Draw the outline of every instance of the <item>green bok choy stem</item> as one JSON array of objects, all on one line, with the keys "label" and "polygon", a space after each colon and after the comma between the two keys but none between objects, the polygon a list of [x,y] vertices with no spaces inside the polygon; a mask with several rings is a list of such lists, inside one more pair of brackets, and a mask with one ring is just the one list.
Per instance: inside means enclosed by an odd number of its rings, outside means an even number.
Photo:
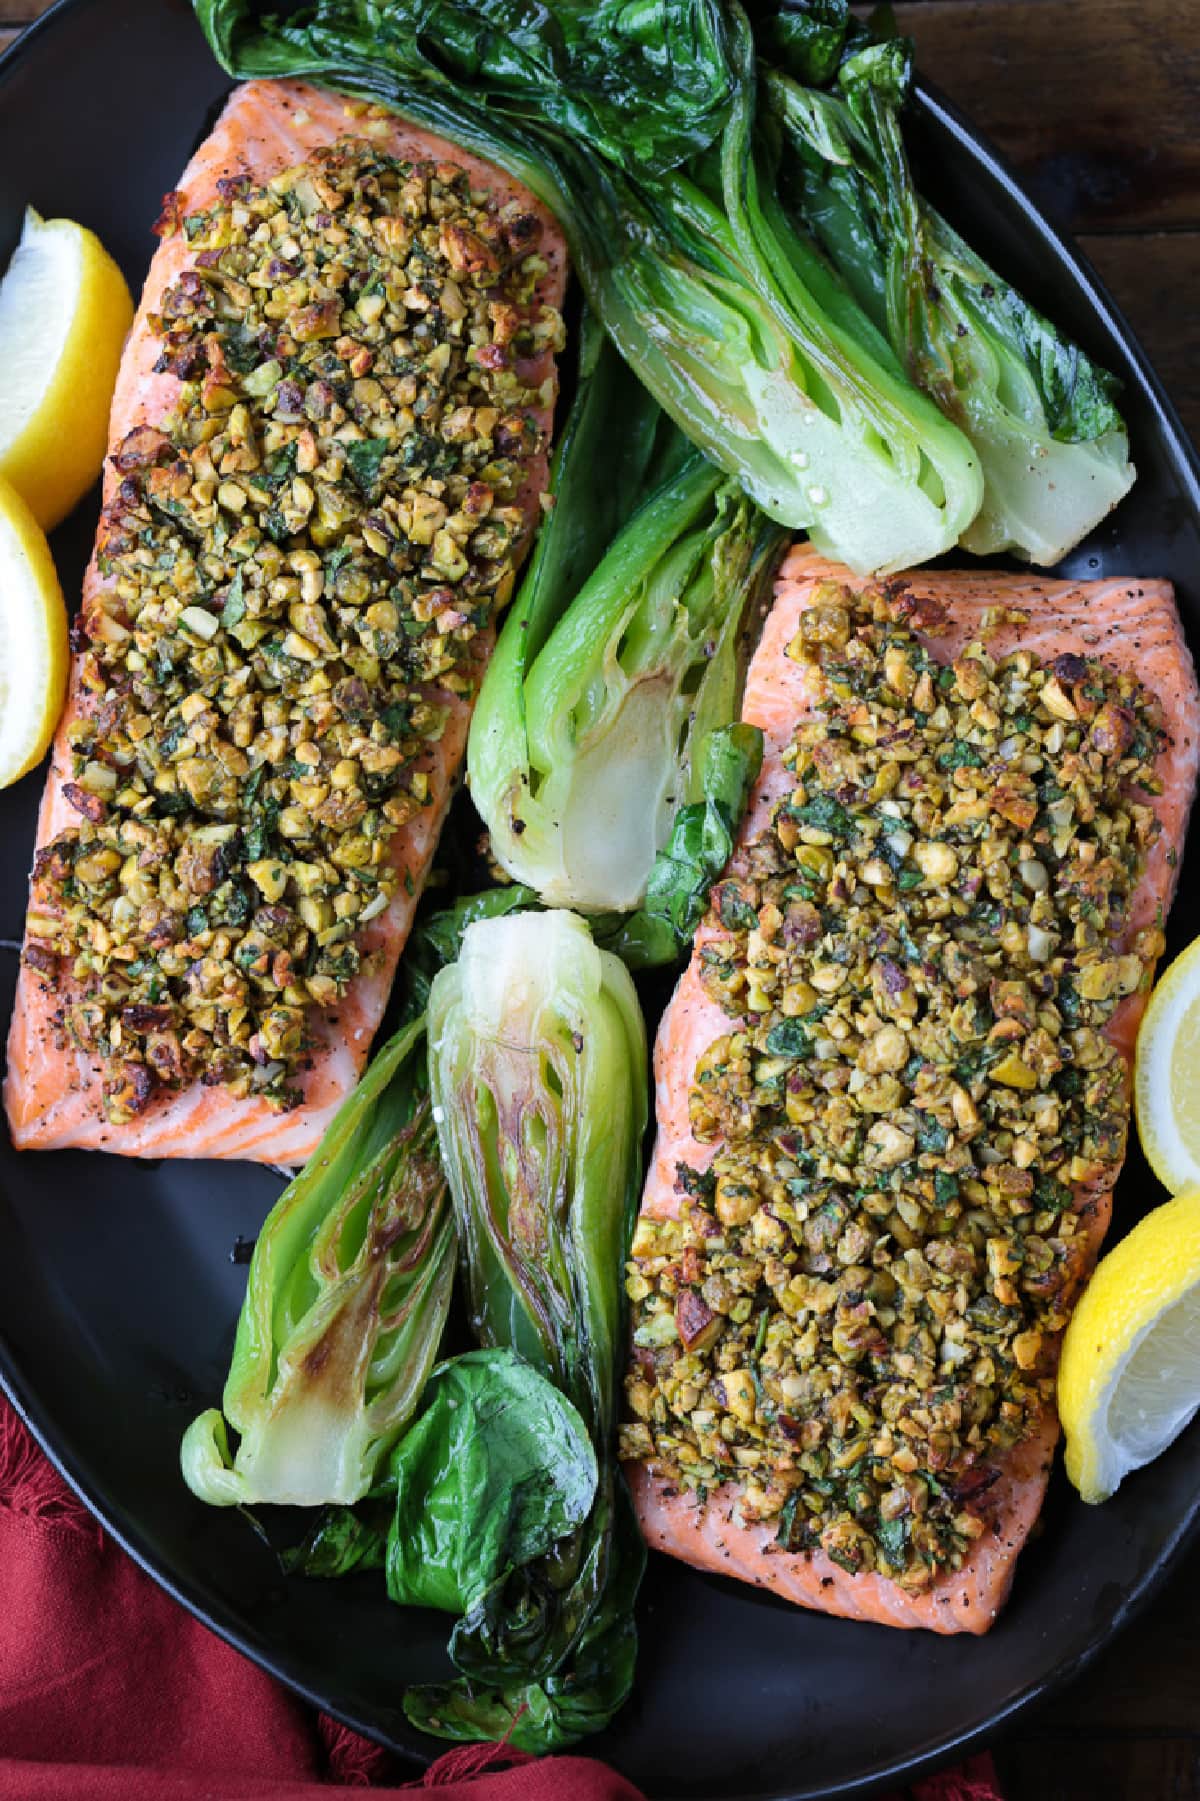
[{"label": "green bok choy stem", "polygon": [[762,29],[784,66],[764,73],[767,110],[784,138],[780,190],[802,233],[812,235],[908,374],[966,434],[978,455],[985,481],[984,504],[959,541],[981,555],[1008,549],[1040,565],[1053,565],[1116,505],[1134,481],[1127,436],[1114,402],[1117,384],[1004,281],[921,197],[915,187],[901,129],[901,110],[912,84],[912,44],[904,39],[865,43],[845,5],[810,1],[785,8]]},{"label": "green bok choy stem", "polygon": [[[317,1152],[272,1208],[255,1245],[222,1407],[201,1413],[184,1436],[181,1458],[184,1477],[196,1496],[215,1505],[349,1503],[367,1494],[419,1399],[439,1345],[448,1309],[455,1265],[455,1228],[439,1163],[425,1068],[423,1019],[417,1019],[388,1042],[337,1114]],[[241,1436],[231,1452],[229,1426]]]},{"label": "green bok choy stem", "polygon": [[467,763],[473,799],[490,832],[492,850],[512,879],[535,889],[546,904],[626,911],[639,905],[680,808],[704,803],[704,744],[736,719],[740,695],[742,626],[750,603],[763,595],[785,536],[754,510],[671,426],[586,316],[577,397],[554,462],[554,503],[484,679],[471,730]]},{"label": "green bok choy stem", "polygon": [[561,1389],[588,1424],[599,1460],[599,1489],[586,1524],[471,1607],[455,1631],[451,1654],[466,1680],[407,1694],[408,1716],[428,1730],[463,1738],[498,1737],[515,1726],[514,1743],[540,1749],[566,1743],[604,1724],[628,1693],[637,1648],[632,1609],[645,1554],[614,1454],[618,1379],[623,1356],[623,1269],[640,1187],[648,1076],[644,1026],[631,979],[617,958],[596,948],[582,920],[567,912],[511,914],[467,927],[459,961],[435,977],[430,998],[430,1070],[438,1132],[465,1251],[473,1324],[484,1346],[508,1346]]}]

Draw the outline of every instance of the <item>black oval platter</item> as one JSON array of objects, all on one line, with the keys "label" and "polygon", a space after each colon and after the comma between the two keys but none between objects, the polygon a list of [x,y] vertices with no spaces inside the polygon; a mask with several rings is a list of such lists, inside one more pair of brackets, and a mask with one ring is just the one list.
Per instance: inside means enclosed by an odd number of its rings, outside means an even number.
[{"label": "black oval platter", "polygon": [[[0,1142],[0,1381],[47,1451],[117,1540],[170,1592],[215,1630],[322,1708],[418,1760],[438,1749],[407,1726],[399,1702],[406,1683],[447,1671],[443,1617],[395,1610],[370,1578],[333,1584],[283,1580],[270,1550],[237,1514],[203,1508],[178,1477],[178,1438],[193,1413],[219,1395],[245,1277],[230,1256],[237,1237],[252,1238],[280,1187],[277,1174],[254,1166],[180,1162],[151,1165],[77,1152],[18,1156]],[[660,1800],[767,1801],[862,1794],[961,1752],[1082,1667],[1166,1578],[1200,1511],[1200,1429],[1195,1428],[1103,1509],[1085,1509],[1056,1474],[1040,1534],[1023,1555],[1009,1609],[985,1640],[945,1639],[822,1618],[655,1556],[640,1602],[641,1647],[635,1696],[609,1732],[587,1745]],[[118,256],[136,293],[153,249],[150,225],[228,84],[208,53],[186,0],[62,0],[0,63],[0,268],[15,244],[24,204],[89,223]],[[1140,476],[1130,500],[1067,562],[1068,573],[1163,575],[1175,580],[1192,646],[1200,646],[1200,466],[1132,335],[1093,276],[955,111],[926,90],[910,129],[925,188],[983,252],[1125,381],[1125,408]],[[42,772],[0,795],[4,855],[0,887],[0,1020],[8,1018]],[[97,515],[94,496],[54,538],[66,592],[76,595]],[[1134,1150],[1117,1190],[1118,1231],[1162,1197]],[[1189,857],[1173,918],[1172,952],[1198,929],[1200,863]]]}]

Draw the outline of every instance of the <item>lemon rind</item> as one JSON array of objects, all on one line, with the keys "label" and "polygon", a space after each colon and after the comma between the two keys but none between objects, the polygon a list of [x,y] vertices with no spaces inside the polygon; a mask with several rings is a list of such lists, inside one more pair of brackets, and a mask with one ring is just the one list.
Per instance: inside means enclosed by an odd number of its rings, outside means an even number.
[{"label": "lemon rind", "polygon": [[[12,557],[15,574],[0,594],[0,647],[8,653],[7,684],[0,748],[0,786],[10,785],[39,764],[52,741],[65,695],[69,665],[68,631],[65,604],[49,546],[30,508],[11,484],[0,477],[0,563]],[[30,663],[18,669],[13,665],[12,646],[22,643],[26,646]],[[14,699],[30,703],[25,718]],[[22,615],[13,617],[18,604]]]},{"label": "lemon rind", "polygon": [[[1066,1437],[1066,1473],[1087,1503],[1107,1500],[1127,1474],[1151,1461],[1158,1451],[1137,1458],[1124,1453],[1107,1428],[1118,1386],[1134,1355],[1154,1330],[1200,1283],[1200,1188],[1187,1191],[1148,1214],[1101,1262],[1070,1323],[1064,1339],[1058,1379],[1059,1410]],[[1194,1414],[1179,1419],[1160,1449],[1183,1430]],[[1196,1401],[1200,1409],[1200,1370],[1196,1371]]]},{"label": "lemon rind", "polygon": [[70,236],[75,256],[72,278],[77,284],[72,313],[57,361],[38,403],[26,421],[0,449],[0,474],[19,491],[42,530],[49,531],[70,512],[99,475],[107,445],[110,403],[125,342],[134,315],[133,302],[120,269],[92,231],[70,220],[43,220],[34,215],[34,235]]},{"label": "lemon rind", "polygon": [[1170,1104],[1172,1060],[1182,1020],[1194,1000],[1200,999],[1200,940],[1195,941],[1169,968],[1154,989],[1141,1024],[1136,1047],[1134,1071],[1134,1107],[1142,1150],[1158,1178],[1173,1195],[1200,1184],[1200,1162],[1192,1156],[1176,1124]]}]

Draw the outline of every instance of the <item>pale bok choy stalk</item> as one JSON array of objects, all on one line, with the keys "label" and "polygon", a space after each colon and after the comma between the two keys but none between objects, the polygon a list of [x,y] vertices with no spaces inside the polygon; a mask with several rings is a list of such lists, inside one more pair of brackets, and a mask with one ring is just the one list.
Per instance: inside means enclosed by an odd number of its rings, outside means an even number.
[{"label": "pale bok choy stalk", "polygon": [[[702,798],[678,809],[668,843],[655,859],[642,905],[631,913],[605,912],[589,915],[588,924],[596,944],[617,954],[630,970],[647,970],[679,962],[689,954],[712,884],[733,855],[737,828],[762,762],[762,733],[757,727],[736,724],[709,732],[701,743],[695,777]],[[423,1010],[434,973],[459,954],[463,933],[474,921],[541,908],[537,891],[518,882],[461,898],[449,908],[433,915],[415,930],[406,949],[404,972],[410,1001]]]},{"label": "pale bok choy stalk", "polygon": [[[1134,480],[1126,431],[1114,402],[1117,385],[981,258],[915,190],[901,128],[901,111],[912,82],[912,45],[907,39],[865,43],[845,8],[822,3],[787,7],[763,31],[786,65],[764,74],[765,101],[785,140],[781,190],[796,220],[815,237],[857,301],[889,343],[911,377],[968,436],[979,457],[986,483],[982,507],[959,541],[981,555],[1008,549],[1038,565],[1054,565],[1120,501]],[[833,64],[837,75],[829,92],[809,83],[828,78]]]},{"label": "pale bok choy stalk", "polygon": [[[626,912],[640,904],[679,809],[706,802],[704,745],[737,718],[743,622],[766,588],[786,538],[675,431],[586,316],[577,397],[554,463],[554,503],[485,677],[471,728],[467,765],[473,800],[489,830],[493,853],[514,880],[535,889],[546,904]],[[755,773],[757,740],[743,760],[744,788]]]},{"label": "pale bok choy stalk", "polygon": [[440,970],[460,956],[463,935],[469,926],[479,921],[539,906],[536,893],[520,885],[504,885],[460,897],[448,907],[418,919],[405,947],[401,968],[406,1012],[425,1014],[432,981]]},{"label": "pale bok choy stalk", "polygon": [[[577,392],[552,469],[554,502],[492,657],[473,720],[467,760],[473,799],[489,829],[493,852],[511,877],[548,902],[627,910],[646,891],[646,905],[630,922],[606,921],[599,935],[636,967],[673,961],[691,940],[711,882],[727,860],[736,824],[759,766],[762,740],[754,729],[731,724],[739,702],[741,628],[768,583],[784,535],[734,506],[735,524],[717,532],[719,479],[702,465],[585,311],[581,327]],[[706,534],[675,509],[681,492],[698,495],[711,516]],[[662,485],[621,532],[654,472]],[[654,559],[673,532],[686,552]]]},{"label": "pale bok choy stalk", "polygon": [[618,1378],[624,1350],[623,1269],[639,1193],[648,1078],[644,1024],[630,977],[618,958],[597,949],[579,917],[553,911],[510,915],[469,926],[459,961],[435,977],[430,998],[430,1068],[439,1138],[464,1247],[473,1325],[483,1345],[509,1347],[563,1391],[590,1429],[600,1468],[596,1500],[584,1525],[471,1606],[455,1631],[450,1650],[464,1679],[439,1688],[409,1690],[405,1711],[423,1728],[454,1738],[498,1737],[514,1728],[514,1743],[542,1750],[603,1726],[629,1692],[637,1647],[632,1611],[645,1553],[615,1456]]},{"label": "pale bok choy stalk", "polygon": [[[632,369],[686,434],[775,521],[808,531],[819,548],[865,574],[913,566],[953,546],[977,512],[983,491],[977,459],[963,435],[907,380],[893,355],[878,356],[871,328],[848,328],[844,292],[834,317],[825,313],[821,277],[786,220],[769,214],[769,172],[758,173],[753,132],[756,74],[750,29],[737,0],[651,0],[633,9],[614,0],[587,9],[567,0],[530,8],[526,0],[321,0],[283,18],[250,0],[198,0],[198,13],[218,58],[232,75],[305,74],[379,101],[496,163],[529,187],[558,216],[590,304]],[[732,132],[716,181],[704,160]]]},{"label": "pale bok choy stalk", "polygon": [[760,176],[752,129],[753,101],[740,97],[725,134],[720,175],[697,161],[639,185],[594,162],[573,144],[556,147],[568,192],[588,197],[567,226],[574,262],[591,303],[628,363],[681,428],[769,517],[792,529],[806,529],[817,548],[861,573],[884,573],[916,565],[952,547],[974,517],[983,495],[978,462],[967,441],[910,382],[868,325],[848,330],[844,314],[858,311],[843,293],[835,315],[826,311],[824,291],[838,285],[769,201],[770,176]]},{"label": "pale bok choy stalk", "polygon": [[492,828],[492,847],[514,877],[537,888],[545,902],[588,909],[630,910],[638,905],[679,806],[702,799],[694,753],[710,733],[736,717],[739,695],[739,641],[743,613],[765,566],[764,539],[778,544],[778,532],[763,526],[746,501],[703,459],[694,455],[680,474],[650,495],[571,603],[529,670],[524,687],[531,778],[529,789],[518,793]]},{"label": "pale bok choy stalk", "polygon": [[735,724],[710,731],[701,742],[691,786],[702,798],[687,801],[676,813],[668,843],[655,859],[642,905],[631,914],[601,914],[588,919],[596,943],[618,955],[629,969],[647,969],[680,961],[689,954],[706,907],[710,888],[733,854],[737,829],[762,763],[762,734],[758,727]]},{"label": "pale bok choy stalk", "polygon": [[[978,459],[966,438],[914,387],[888,347],[813,248],[806,233],[796,231],[775,195],[776,169],[756,124],[755,66],[748,32],[739,47],[746,60],[746,79],[738,91],[719,148],[720,199],[732,248],[768,316],[786,335],[806,401],[799,430],[789,443],[788,458],[805,483],[806,517],[786,522],[805,525],[816,547],[862,572],[884,573],[917,565],[960,541],[978,511],[984,489]],[[759,389],[760,413],[765,419],[774,411],[774,380]],[[714,170],[706,177],[714,194],[718,191]]]},{"label": "pale bok choy stalk", "polygon": [[[424,1020],[419,1018],[400,1031],[376,1056],[303,1171],[288,1185],[268,1217],[255,1245],[222,1406],[202,1412],[185,1433],[180,1457],[185,1480],[198,1498],[218,1506],[261,1503],[304,1505],[357,1501],[370,1490],[421,1395],[442,1336],[453,1282],[457,1239],[438,1154],[425,1063]],[[229,1427],[240,1436],[231,1450]]]}]

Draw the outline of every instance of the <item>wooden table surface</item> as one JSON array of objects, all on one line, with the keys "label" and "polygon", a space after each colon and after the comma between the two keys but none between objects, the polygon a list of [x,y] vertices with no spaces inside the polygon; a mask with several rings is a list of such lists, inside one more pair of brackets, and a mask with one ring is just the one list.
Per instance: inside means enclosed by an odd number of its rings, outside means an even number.
[{"label": "wooden table surface", "polygon": [[[1200,0],[913,0],[896,5],[898,21],[917,41],[920,66],[1002,150],[1049,216],[1077,237],[1136,331],[1194,438],[1200,436]],[[994,1749],[1007,1801],[1200,1801],[1200,1551],[1177,1572],[1167,1593],[1067,1693],[1026,1718]],[[0,50],[48,4],[48,0],[0,0]]]}]

